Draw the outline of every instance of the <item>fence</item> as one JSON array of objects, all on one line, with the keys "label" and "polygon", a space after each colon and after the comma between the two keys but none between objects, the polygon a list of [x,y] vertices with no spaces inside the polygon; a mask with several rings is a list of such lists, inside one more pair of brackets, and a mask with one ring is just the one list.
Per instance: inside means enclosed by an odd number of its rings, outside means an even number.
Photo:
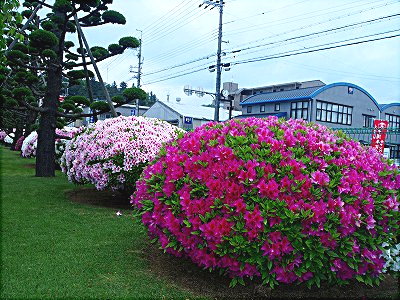
[{"label": "fence", "polygon": [[[390,158],[395,160],[397,164],[400,163],[400,128],[388,128],[386,134],[385,147],[390,149]],[[371,145],[372,134],[375,128],[331,128],[334,130],[341,131],[351,138],[360,141],[363,145]]]}]

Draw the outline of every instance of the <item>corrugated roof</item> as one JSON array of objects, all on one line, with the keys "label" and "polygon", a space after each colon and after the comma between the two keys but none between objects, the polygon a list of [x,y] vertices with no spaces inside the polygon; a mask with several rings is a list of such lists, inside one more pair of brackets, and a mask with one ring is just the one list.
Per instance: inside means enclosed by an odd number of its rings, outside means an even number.
[{"label": "corrugated roof", "polygon": [[[159,100],[162,104],[170,108],[182,116],[191,117],[197,119],[214,120],[214,113],[215,109],[212,107],[207,107],[197,104],[193,103],[177,102],[165,102]],[[219,111],[221,121],[228,120],[229,118],[229,111],[226,109],[220,108],[220,113]],[[236,116],[242,113],[241,111],[232,111],[232,116]]]},{"label": "corrugated roof", "polygon": [[308,98],[317,90],[321,88],[321,86],[313,87],[283,91],[274,92],[266,93],[262,93],[251,96],[242,101],[241,104],[255,104],[265,102],[270,102],[290,100],[300,99],[304,99]]}]

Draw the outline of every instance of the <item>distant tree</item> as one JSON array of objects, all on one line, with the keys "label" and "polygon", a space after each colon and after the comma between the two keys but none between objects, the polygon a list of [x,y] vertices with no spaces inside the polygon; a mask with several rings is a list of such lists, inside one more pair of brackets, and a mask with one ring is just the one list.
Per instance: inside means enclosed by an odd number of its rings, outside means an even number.
[{"label": "distant tree", "polygon": [[148,106],[152,106],[157,100],[157,98],[155,94],[151,91],[148,94],[147,92],[147,96],[146,100],[143,101],[143,105]]},{"label": "distant tree", "polygon": [[[122,53],[128,48],[135,48],[139,47],[139,41],[132,37],[123,37],[116,43],[109,45],[108,49],[97,46],[89,48],[80,27],[93,27],[109,23],[120,24],[126,24],[125,16],[115,11],[109,10],[107,5],[112,3],[112,0],[57,0],[51,5],[43,1],[33,0],[26,0],[23,5],[28,9],[20,13],[28,19],[29,13],[39,5],[50,8],[51,12],[42,18],[38,18],[22,32],[26,39],[26,44],[19,43],[19,47],[6,52],[8,70],[12,70],[16,74],[20,72],[35,72],[42,74],[45,79],[44,96],[37,99],[36,106],[30,103],[32,92],[31,88],[13,88],[11,98],[17,102],[17,106],[23,105],[28,109],[40,114],[38,134],[38,141],[36,161],[36,176],[47,177],[55,175],[55,166],[54,162],[55,150],[55,128],[78,118],[94,115],[82,113],[84,107],[90,106],[97,115],[110,110],[114,113],[115,109],[106,102],[97,102],[82,96],[70,96],[60,103],[59,98],[62,87],[62,77],[68,78],[70,86],[78,84],[80,79],[85,79],[87,83],[95,75],[86,68],[95,62],[97,63],[106,59]],[[78,32],[79,47],[73,52],[74,43],[65,39],[69,34]],[[123,99],[119,98],[116,107],[132,100],[126,95]],[[142,95],[140,88],[129,94],[130,95]],[[78,13],[83,16],[77,18]]]},{"label": "distant tree", "polygon": [[128,86],[126,82],[122,81],[120,84],[120,91],[123,92]]}]

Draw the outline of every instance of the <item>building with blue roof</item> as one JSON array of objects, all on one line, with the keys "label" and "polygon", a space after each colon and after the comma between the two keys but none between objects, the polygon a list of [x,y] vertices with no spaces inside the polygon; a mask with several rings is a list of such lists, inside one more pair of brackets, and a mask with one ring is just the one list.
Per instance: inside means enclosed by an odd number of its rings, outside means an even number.
[{"label": "building with blue roof", "polygon": [[[360,86],[351,83],[341,82],[326,84],[319,80],[295,82],[267,86],[250,89],[238,89],[237,84],[225,83],[223,88],[229,90],[229,95],[235,104],[239,101],[242,112],[240,118],[253,117],[267,117],[273,115],[284,118],[303,119],[314,122],[333,128],[347,130],[367,128],[372,128],[374,119],[384,119],[389,121],[389,127],[396,130],[394,134],[387,138],[387,146],[390,147],[391,158],[400,159],[400,135],[398,129],[400,129],[400,103],[379,104],[373,96]],[[369,144],[371,137],[371,133],[365,135],[363,142]]]},{"label": "building with blue roof", "polygon": [[380,118],[381,110],[379,105],[372,95],[362,88],[352,83],[339,82],[334,84],[301,87],[294,89],[281,90],[273,92],[267,92],[255,94],[244,99],[241,103],[243,117],[255,115],[275,115],[284,113],[286,118],[300,118],[322,124],[329,127],[342,128],[350,128],[372,127],[373,119]]}]

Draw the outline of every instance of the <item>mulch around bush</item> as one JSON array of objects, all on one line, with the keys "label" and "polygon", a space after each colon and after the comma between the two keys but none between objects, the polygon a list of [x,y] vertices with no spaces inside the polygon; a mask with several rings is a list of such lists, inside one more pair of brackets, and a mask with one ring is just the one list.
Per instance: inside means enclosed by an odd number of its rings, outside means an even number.
[{"label": "mulch around bush", "polygon": [[94,187],[86,187],[76,190],[68,191],[66,194],[67,198],[74,202],[78,202],[79,203],[118,209],[132,209],[132,205],[130,203],[129,196],[116,191],[105,190],[101,191],[96,190]]},{"label": "mulch around bush", "polygon": [[272,290],[266,286],[262,286],[260,280],[247,281],[245,286],[238,285],[233,288],[229,288],[230,279],[219,275],[218,271],[209,272],[208,270],[203,270],[189,260],[175,257],[166,253],[159,249],[157,245],[149,243],[148,248],[143,249],[143,256],[148,260],[150,271],[159,278],[175,283],[178,286],[195,294],[199,294],[214,299],[231,299],[235,298],[248,299],[353,299],[399,299],[400,291],[395,278],[389,276],[381,283],[379,287],[373,287],[367,286],[356,281],[352,282],[348,285],[340,287],[336,286],[330,287],[321,283],[321,288],[314,287],[310,290],[304,285],[281,285]]},{"label": "mulch around bush", "polygon": [[[390,275],[381,283],[379,287],[371,287],[360,283],[355,280],[348,285],[344,286],[328,286],[321,283],[321,288],[314,287],[310,290],[304,285],[281,285],[272,290],[266,286],[262,286],[260,280],[247,280],[245,286],[238,285],[233,288],[229,288],[230,279],[219,275],[218,271],[209,272],[200,268],[189,260],[175,257],[166,253],[155,244],[148,242],[145,248],[141,249],[141,255],[148,263],[148,271],[158,278],[194,294],[199,295],[213,299],[233,299],[237,298],[246,299],[400,299],[400,291],[397,280]],[[85,187],[78,190],[70,191],[66,193],[70,201],[91,205],[120,209],[132,209],[131,205],[127,196],[117,191],[98,191],[93,187]]]}]

